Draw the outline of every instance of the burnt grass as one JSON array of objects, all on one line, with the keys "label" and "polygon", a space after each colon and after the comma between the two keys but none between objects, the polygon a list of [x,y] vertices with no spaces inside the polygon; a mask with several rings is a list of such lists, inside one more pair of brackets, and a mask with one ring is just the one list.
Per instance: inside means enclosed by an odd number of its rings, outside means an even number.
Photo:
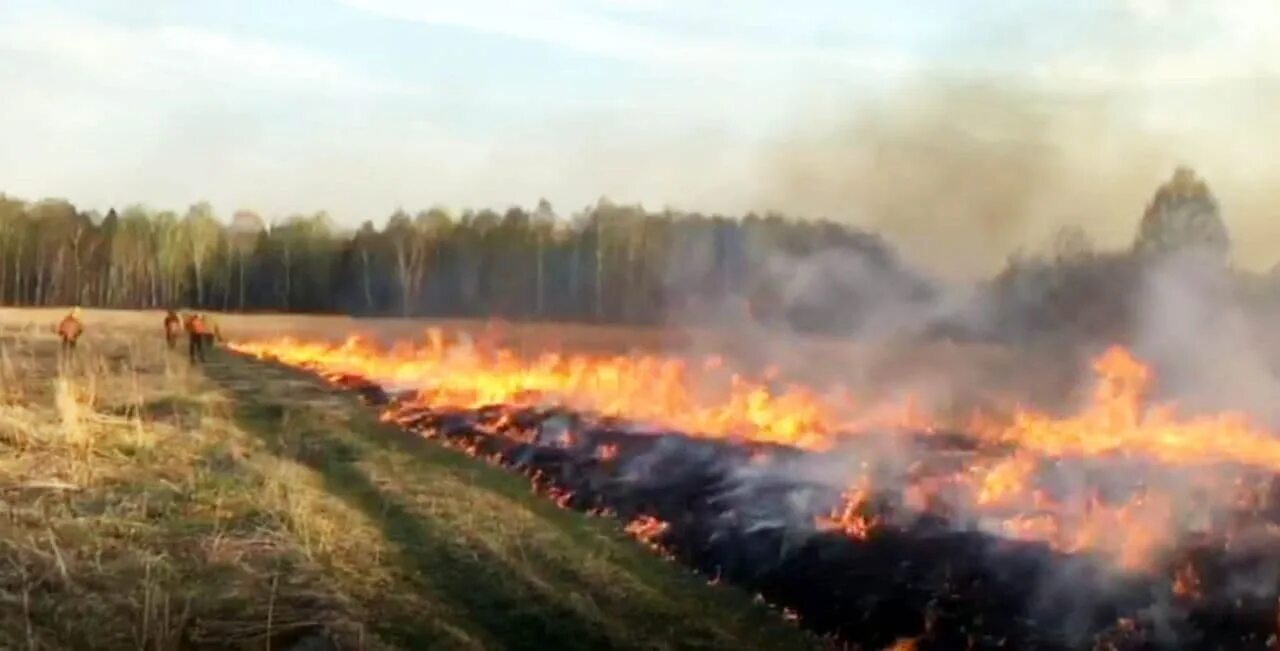
[{"label": "burnt grass", "polygon": [[[534,488],[555,498],[563,507],[613,514],[625,521],[652,515],[668,525],[652,539],[664,552],[714,580],[734,584],[796,614],[802,626],[824,636],[832,646],[881,649],[908,638],[920,649],[1000,648],[1097,649],[1203,648],[1208,649],[1276,648],[1278,556],[1274,550],[1210,540],[1194,543],[1177,556],[1198,570],[1201,596],[1191,599],[1174,598],[1171,564],[1167,575],[1124,575],[1106,568],[1100,560],[1054,552],[1047,545],[998,538],[940,517],[919,517],[904,525],[876,527],[864,540],[810,526],[815,516],[829,513],[840,497],[831,488],[776,476],[743,482],[735,472],[762,455],[771,461],[809,454],[791,449],[724,443],[671,433],[630,431],[623,425],[553,409],[511,409],[496,406],[475,410],[396,409],[398,424],[408,431],[434,438],[534,478]],[[330,380],[360,395],[365,403],[385,408],[401,399],[358,377],[337,377]],[[964,448],[973,442],[959,435],[930,435],[924,445]],[[617,454],[600,455],[608,447]]]}]

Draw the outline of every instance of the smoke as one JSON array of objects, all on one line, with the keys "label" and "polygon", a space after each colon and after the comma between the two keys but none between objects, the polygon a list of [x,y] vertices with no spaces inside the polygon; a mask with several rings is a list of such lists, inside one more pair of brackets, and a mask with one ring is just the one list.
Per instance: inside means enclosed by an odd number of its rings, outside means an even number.
[{"label": "smoke", "polygon": [[808,330],[843,331],[866,343],[880,343],[894,337],[921,332],[931,321],[933,289],[926,280],[892,261],[876,257],[873,252],[843,248],[821,251],[805,257],[775,256],[768,261],[766,276],[777,286],[785,314],[795,326]]},{"label": "smoke", "polygon": [[1264,335],[1269,326],[1257,309],[1251,309],[1240,297],[1235,278],[1219,264],[1190,252],[1161,259],[1143,269],[1134,345],[1139,356],[1150,361],[1156,370],[1160,397],[1175,401],[1190,413],[1215,413],[1228,410],[1239,410],[1271,426],[1280,425],[1280,407],[1275,398],[1280,395],[1280,383],[1274,363],[1274,354]]},{"label": "smoke", "polygon": [[[726,319],[747,341],[751,354],[789,364],[787,377],[824,378],[854,387],[871,401],[912,394],[932,415],[995,396],[1051,395],[1058,388],[1056,407],[1076,412],[1096,381],[1086,362],[1106,344],[1125,343],[1156,370],[1157,392],[1148,398],[1176,403],[1181,417],[1235,410],[1272,426],[1280,424],[1279,387],[1261,313],[1240,296],[1241,275],[1192,250],[1156,258],[1117,252],[1024,263],[1009,276],[1010,283],[980,286],[935,280],[883,249],[835,246],[811,254],[775,256],[762,274],[776,287],[788,320],[771,329]],[[1016,513],[1035,514],[1048,494],[1057,508],[1056,527],[1089,542],[1089,553],[1110,560],[1105,570],[1081,579],[1075,561],[1043,574],[1034,590],[1033,612],[1058,614],[1064,634],[1080,642],[1097,630],[1096,616],[1112,602],[1142,604],[1140,619],[1158,640],[1185,640],[1187,619],[1158,577],[1198,540],[1240,515],[1236,486],[1265,486],[1267,478],[1236,466],[1167,464],[1127,452],[1111,455],[1036,459],[1035,481],[1005,505]],[[903,437],[868,437],[819,459],[736,468],[722,497],[755,520],[795,532],[816,509],[807,492],[793,500],[767,502],[759,497],[768,487],[786,483],[822,487],[827,495],[867,478],[880,494],[898,502],[894,526],[910,530],[930,510],[911,500],[920,490],[919,469],[938,462],[928,448]],[[1007,143],[998,159],[1028,162],[1004,187],[1008,192],[960,215],[961,225],[938,224],[957,248],[1008,245],[1026,234],[1029,222],[1018,217],[1043,199],[1047,171],[1019,143]],[[1009,524],[970,496],[950,501],[944,509],[955,532],[971,527],[1001,537],[1010,535]],[[1274,591],[1275,563],[1265,562],[1252,573],[1226,570],[1213,587],[1224,601]],[[986,358],[970,355],[948,360],[937,345],[940,325],[994,336],[1000,353]],[[960,161],[943,158],[924,177],[926,208],[953,199],[966,174]],[[849,336],[845,343],[821,342],[798,331],[833,328]],[[901,213],[921,219],[896,226],[926,232],[928,210],[912,212]],[[910,206],[912,198],[898,198],[886,189],[869,200]],[[1159,589],[1133,589],[1133,576],[1152,577]],[[965,463],[989,473],[992,461],[975,454]],[[981,242],[965,227],[975,222],[994,242]],[[1142,194],[1149,197],[1159,183],[1142,184]],[[1126,220],[1130,237],[1141,210]],[[1151,564],[1125,568],[1135,558]],[[1238,535],[1256,535],[1249,524]]]},{"label": "smoke", "polygon": [[1026,84],[928,79],[875,98],[862,98],[835,111],[808,110],[789,134],[773,143],[760,159],[760,203],[776,209],[845,220],[884,234],[914,263],[947,277],[972,279],[993,273],[1011,252],[1044,242],[1061,226],[1080,224],[1105,248],[1131,243],[1135,225],[1154,188],[1179,164],[1190,164],[1203,174],[1223,202],[1229,227],[1244,242],[1239,261],[1254,267],[1271,266],[1276,255],[1251,239],[1278,234],[1275,221],[1280,162],[1259,158],[1257,144],[1280,134],[1280,120],[1259,110],[1280,95],[1276,87],[1260,84],[1248,92],[1206,87],[1150,91],[1049,91]]}]

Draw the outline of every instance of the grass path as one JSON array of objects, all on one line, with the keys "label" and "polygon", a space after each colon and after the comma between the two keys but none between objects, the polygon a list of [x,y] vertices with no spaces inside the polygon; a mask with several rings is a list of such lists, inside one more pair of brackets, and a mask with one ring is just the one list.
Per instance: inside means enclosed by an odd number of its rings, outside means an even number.
[{"label": "grass path", "polygon": [[0,648],[214,648],[603,649],[810,649],[814,642],[731,588],[716,587],[650,554],[624,536],[619,523],[566,512],[531,494],[526,480],[381,424],[353,398],[296,373],[218,352],[205,369],[193,371],[153,340],[123,331],[91,341],[75,363],[59,376],[54,342],[30,333],[0,333]]}]

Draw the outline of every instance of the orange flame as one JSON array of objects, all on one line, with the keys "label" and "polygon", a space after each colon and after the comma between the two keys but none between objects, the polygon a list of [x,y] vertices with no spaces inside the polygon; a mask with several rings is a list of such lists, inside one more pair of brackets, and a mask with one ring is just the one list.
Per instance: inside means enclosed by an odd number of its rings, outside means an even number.
[{"label": "orange flame", "polygon": [[869,410],[856,420],[839,418],[855,407],[841,391],[825,397],[796,384],[773,391],[764,380],[754,381],[730,371],[722,359],[714,356],[693,367],[680,358],[645,355],[593,356],[544,353],[525,360],[511,350],[484,351],[462,343],[449,344],[440,330],[430,329],[424,346],[398,344],[385,351],[355,336],[338,345],[285,338],[269,341],[236,342],[229,347],[239,352],[313,370],[325,376],[357,375],[386,386],[410,387],[418,392],[418,402],[436,407],[477,407],[489,405],[535,406],[550,403],[702,436],[739,439],[819,450],[830,448],[840,433],[903,425],[921,418],[910,405]]},{"label": "orange flame", "polygon": [[842,506],[829,516],[817,518],[816,525],[820,530],[839,531],[859,540],[866,540],[879,523],[875,516],[866,514],[871,496],[871,483],[864,478],[855,488],[845,491]]},{"label": "orange flame", "polygon": [[642,515],[634,519],[625,526],[625,531],[647,546],[655,548],[659,547],[659,541],[669,528],[669,524],[652,516]]},{"label": "orange flame", "polygon": [[[1244,414],[1232,413],[1179,418],[1173,404],[1148,404],[1146,399],[1153,379],[1152,371],[1123,348],[1113,347],[1097,358],[1092,366],[1098,377],[1091,403],[1076,416],[1061,418],[1021,409],[1005,425],[987,418],[974,418],[971,430],[976,437],[997,447],[996,457],[986,462],[971,460],[968,472],[931,486],[917,477],[902,491],[908,503],[925,503],[944,486],[953,493],[952,502],[966,502],[979,516],[996,518],[996,531],[1005,537],[1046,543],[1067,553],[1089,552],[1109,557],[1121,568],[1133,571],[1150,569],[1176,542],[1182,505],[1175,496],[1142,484],[1123,501],[1107,501],[1087,492],[1076,497],[1056,497],[1037,488],[1042,469],[1070,459],[1137,459],[1183,470],[1184,484],[1201,490],[1219,505],[1229,508],[1258,501],[1258,487],[1243,485],[1237,472],[1205,472],[1216,466],[1244,466],[1280,473],[1280,439],[1250,424]],[[824,528],[837,528],[856,538],[865,538],[878,521],[864,515],[864,506],[873,488],[860,479],[845,495],[844,505],[817,523]],[[1179,576],[1179,586],[1189,587],[1190,576]]]},{"label": "orange flame", "polygon": [[1099,379],[1092,404],[1076,417],[1059,420],[1036,412],[1022,411],[1017,414],[1012,425],[993,434],[1002,441],[1045,456],[1099,456],[1113,454],[1146,456],[1167,464],[1196,465],[1236,463],[1280,471],[1280,441],[1269,433],[1253,428],[1242,413],[1229,413],[1178,420],[1173,405],[1159,404],[1144,408],[1143,400],[1151,378],[1151,372],[1123,348],[1115,347],[1105,352],[1093,365]]},{"label": "orange flame", "polygon": [[885,649],[885,651],[916,651],[918,648],[918,642],[917,638],[901,638]]},{"label": "orange flame", "polygon": [[[961,508],[1003,537],[1042,542],[1069,553],[1096,552],[1131,570],[1149,569],[1173,544],[1186,515],[1186,500],[1143,482],[1119,498],[1089,485],[1065,495],[1040,487],[1048,472],[1073,459],[1116,459],[1154,463],[1184,474],[1186,484],[1208,493],[1214,502],[1233,506],[1255,500],[1259,490],[1231,473],[1202,471],[1223,466],[1242,466],[1280,473],[1280,440],[1236,413],[1180,417],[1174,404],[1149,404],[1153,372],[1124,348],[1112,347],[1094,361],[1097,383],[1090,403],[1074,416],[1061,418],[1022,408],[1003,420],[979,415],[966,428],[981,447],[964,459],[964,469],[936,471],[915,463],[899,488],[907,509]],[[709,357],[695,364],[680,358],[649,355],[588,356],[547,352],[527,357],[505,349],[447,341],[443,331],[431,329],[422,345],[399,343],[385,350],[355,336],[339,344],[282,339],[233,343],[233,350],[311,370],[331,379],[354,374],[388,388],[411,388],[416,396],[382,417],[397,423],[416,407],[561,406],[700,436],[785,445],[817,451],[829,450],[845,437],[873,430],[935,432],[940,421],[911,400],[904,405],[860,405],[843,391],[820,392],[804,386],[784,384],[776,368],[755,380],[736,373],[723,358]],[[889,487],[874,485],[861,470],[838,508],[815,525],[864,540],[887,521],[871,507],[873,496]],[[652,539],[662,533],[660,521],[636,520],[627,531]],[[619,454],[616,445],[602,445],[594,453],[607,462]],[[766,465],[772,456],[758,451],[752,462]],[[553,498],[566,505],[570,496],[554,494]]]},{"label": "orange flame", "polygon": [[1175,596],[1185,599],[1198,599],[1201,595],[1201,582],[1199,574],[1194,564],[1188,561],[1179,565],[1175,570],[1172,591]]}]

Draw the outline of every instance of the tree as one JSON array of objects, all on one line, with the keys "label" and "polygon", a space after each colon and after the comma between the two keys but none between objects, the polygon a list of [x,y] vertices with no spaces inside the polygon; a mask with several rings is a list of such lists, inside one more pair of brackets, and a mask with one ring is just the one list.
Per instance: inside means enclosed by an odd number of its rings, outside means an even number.
[{"label": "tree", "polygon": [[1193,251],[1225,264],[1230,254],[1230,241],[1226,227],[1220,216],[1218,205],[1205,182],[1197,177],[1191,169],[1179,166],[1171,179],[1159,188],[1141,220],[1134,246],[1134,251],[1143,256],[1159,256],[1178,252]]},{"label": "tree", "polygon": [[384,240],[371,221],[365,221],[357,232],[352,243],[352,248],[359,265],[360,289],[364,305],[364,310],[369,313],[375,312],[377,305],[374,294],[373,279],[377,271],[376,261],[380,257],[383,247]]},{"label": "tree", "polygon": [[1094,247],[1091,239],[1083,228],[1077,225],[1070,225],[1060,228],[1055,234],[1051,243],[1053,258],[1060,264],[1066,264],[1073,263],[1088,259],[1093,255]]},{"label": "tree", "polygon": [[22,303],[21,288],[22,254],[26,228],[25,203],[0,194],[0,303],[18,304]]},{"label": "tree", "polygon": [[72,285],[79,273],[79,245],[88,221],[68,201],[57,199],[47,199],[37,203],[28,210],[29,224],[34,231],[35,296],[33,302],[38,305],[75,302],[80,287]]},{"label": "tree", "polygon": [[170,211],[162,211],[154,217],[153,224],[158,266],[159,284],[159,303],[170,306],[184,299],[188,274],[190,247],[186,246],[182,226],[176,214]]},{"label": "tree", "polygon": [[[25,305],[81,300],[86,305],[150,308],[188,300],[203,307],[350,312],[442,316],[501,316],[624,323],[655,323],[684,308],[723,300],[752,301],[759,312],[794,320],[788,275],[776,273],[774,261],[805,262],[814,257],[847,258],[850,251],[887,286],[913,288],[915,283],[886,242],[875,235],[843,224],[794,220],[777,214],[739,219],[668,210],[649,212],[639,205],[618,205],[603,199],[563,220],[544,199],[531,211],[518,206],[502,210],[463,211],[456,220],[440,207],[414,213],[399,210],[380,228],[369,222],[352,231],[339,231],[325,213],[298,215],[265,226],[263,218],[248,210],[238,211],[228,225],[218,222],[209,204],[196,204],[181,216],[134,205],[98,218],[58,199],[29,203],[0,196],[0,302]],[[1082,230],[1066,227],[1054,238],[1053,257],[1060,263],[1013,268],[1000,291],[1015,293],[1024,283],[1069,309],[1018,308],[1035,327],[1060,320],[1108,277],[1090,269],[1127,270],[1104,253],[1095,253]],[[1157,196],[1135,248],[1164,250],[1170,241],[1225,243],[1225,229],[1190,227],[1173,218],[1212,199],[1190,173],[1180,172]],[[849,290],[843,298],[810,301],[808,324],[827,328],[856,313],[879,289],[847,278],[836,285]]]},{"label": "tree", "polygon": [[539,200],[537,207],[532,218],[532,226],[534,230],[535,250],[535,301],[534,314],[540,317],[545,314],[546,302],[546,250],[549,243],[554,237],[556,222],[556,216],[550,202],[544,198]]},{"label": "tree", "polygon": [[212,208],[208,202],[201,202],[190,207],[182,223],[181,236],[188,249],[187,254],[193,271],[196,294],[196,306],[206,307],[205,293],[206,269],[207,263],[218,247],[222,232],[221,226],[214,216]]},{"label": "tree", "polygon": [[266,227],[261,217],[252,211],[240,210],[235,213],[230,226],[229,241],[230,256],[234,264],[237,278],[237,305],[239,310],[244,312],[246,303],[246,281],[247,263],[254,256],[265,233]]},{"label": "tree", "polygon": [[422,239],[413,219],[404,211],[398,211],[389,218],[386,230],[394,255],[396,274],[400,291],[401,316],[410,316],[412,300],[416,293],[422,273],[422,265],[425,259],[425,243]]},{"label": "tree", "polygon": [[326,213],[320,212],[310,216],[296,215],[273,225],[267,235],[266,244],[273,263],[272,275],[277,281],[277,301],[287,310],[317,311],[325,307],[335,250],[331,219]]},{"label": "tree", "polygon": [[107,213],[95,229],[90,229],[89,235],[90,239],[87,264],[90,270],[89,302],[97,304],[110,304],[112,288],[111,281],[116,263],[113,254],[112,242],[119,227],[120,217],[113,207]]}]

